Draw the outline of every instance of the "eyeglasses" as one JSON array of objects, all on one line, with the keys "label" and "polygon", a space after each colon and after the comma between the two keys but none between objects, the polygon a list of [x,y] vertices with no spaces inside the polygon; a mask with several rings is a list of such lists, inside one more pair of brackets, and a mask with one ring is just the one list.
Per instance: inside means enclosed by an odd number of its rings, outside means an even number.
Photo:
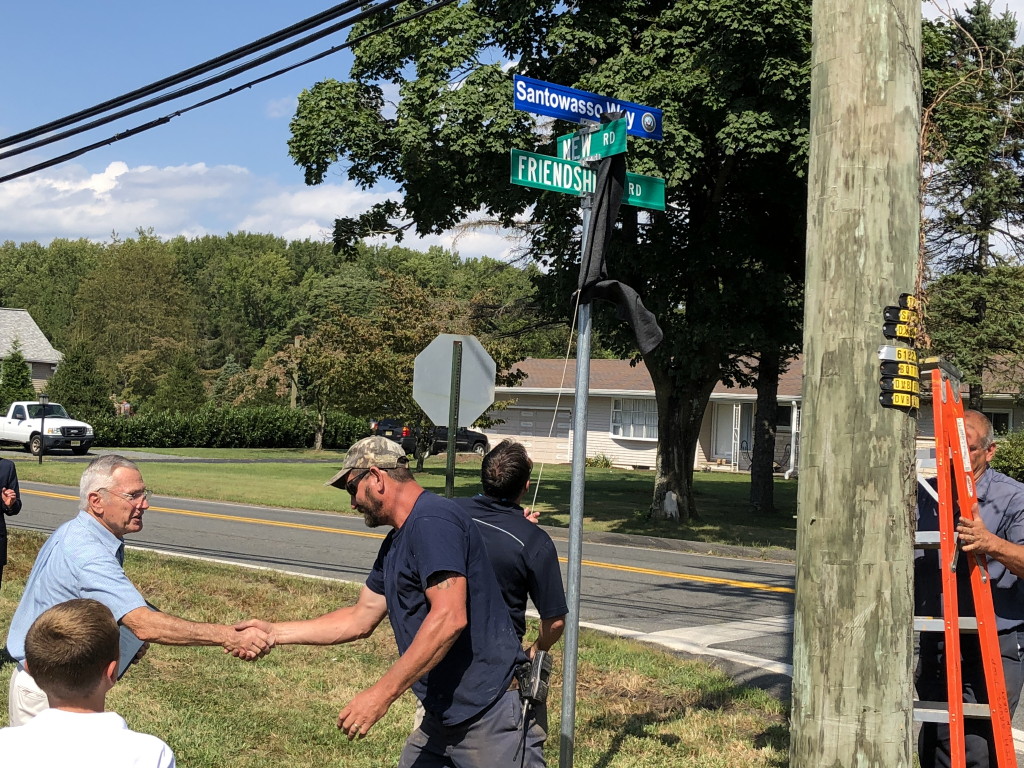
[{"label": "eyeglasses", "polygon": [[104,488],[107,492],[120,497],[126,500],[134,506],[140,505],[144,502],[148,502],[152,495],[152,490],[146,489],[130,493],[119,492]]},{"label": "eyeglasses", "polygon": [[351,477],[345,484],[345,489],[353,498],[357,492],[359,484],[362,480],[370,471],[370,469],[365,469],[355,477]]}]

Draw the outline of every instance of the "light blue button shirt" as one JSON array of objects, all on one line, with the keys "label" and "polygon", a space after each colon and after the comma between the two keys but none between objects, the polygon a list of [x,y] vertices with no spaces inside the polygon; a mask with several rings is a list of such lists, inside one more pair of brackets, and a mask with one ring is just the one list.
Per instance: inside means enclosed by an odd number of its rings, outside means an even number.
[{"label": "light blue button shirt", "polygon": [[[1024,545],[1024,484],[989,468],[976,483],[976,492],[981,518],[987,529],[1002,538],[1015,544]],[[1024,627],[1024,582],[993,557],[986,559],[998,629],[1002,631]],[[915,614],[937,616],[941,615],[939,567],[937,550],[917,550],[915,566]],[[967,556],[960,552],[957,572],[958,598],[961,615],[973,616],[973,597],[968,576]],[[937,504],[932,497],[919,488],[918,499],[918,530],[939,530]]]},{"label": "light blue button shirt", "polygon": [[12,619],[6,642],[10,654],[20,662],[25,658],[24,642],[28,630],[37,617],[52,606],[76,598],[92,598],[106,605],[118,621],[130,611],[146,605],[145,600],[123,571],[124,543],[87,512],[81,510],[77,516],[59,527],[44,544],[39,553],[28,579],[24,593]]}]

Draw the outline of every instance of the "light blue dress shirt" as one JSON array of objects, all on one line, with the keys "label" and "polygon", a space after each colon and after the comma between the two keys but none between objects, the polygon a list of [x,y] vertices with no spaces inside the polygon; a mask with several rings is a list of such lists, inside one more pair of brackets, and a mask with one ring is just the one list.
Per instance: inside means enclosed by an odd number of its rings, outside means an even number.
[{"label": "light blue dress shirt", "polygon": [[133,610],[146,605],[146,601],[123,571],[124,541],[115,536],[88,512],[80,511],[76,517],[62,525],[51,535],[40,550],[28,579],[24,593],[12,619],[6,642],[9,653],[19,662],[25,659],[24,641],[29,628],[38,616],[54,605],[76,598],[92,598],[107,606],[117,621]]}]

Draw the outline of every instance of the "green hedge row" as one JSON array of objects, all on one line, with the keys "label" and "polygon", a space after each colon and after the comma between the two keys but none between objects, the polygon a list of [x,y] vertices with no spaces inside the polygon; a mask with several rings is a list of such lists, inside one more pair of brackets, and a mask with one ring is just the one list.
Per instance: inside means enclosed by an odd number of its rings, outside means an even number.
[{"label": "green hedge row", "polygon": [[[154,412],[127,417],[101,416],[90,421],[94,428],[97,447],[161,447],[260,448],[309,448],[313,446],[316,428],[316,415],[312,411],[275,406],[218,408],[210,406],[191,412]],[[323,448],[345,448],[369,433],[368,422],[337,411],[327,413]]]},{"label": "green hedge row", "polygon": [[1024,482],[1024,431],[1016,431],[998,439],[998,447],[991,464],[993,468],[1019,481]]}]

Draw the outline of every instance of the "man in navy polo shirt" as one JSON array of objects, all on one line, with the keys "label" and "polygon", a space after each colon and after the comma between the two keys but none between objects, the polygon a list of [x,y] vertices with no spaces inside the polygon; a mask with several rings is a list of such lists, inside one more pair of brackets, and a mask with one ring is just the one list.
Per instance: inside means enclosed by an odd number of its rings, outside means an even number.
[{"label": "man in navy polo shirt", "polygon": [[[481,476],[484,493],[470,498],[455,499],[456,503],[475,520],[486,544],[489,557],[518,636],[521,643],[526,631],[525,612],[528,597],[532,601],[540,617],[539,635],[527,651],[532,660],[537,650],[548,651],[562,635],[567,608],[557,553],[549,535],[528,518],[520,504],[528,489],[533,465],[524,446],[512,440],[503,440],[483,458]],[[546,714],[543,707],[534,713],[546,732]]]},{"label": "man in navy polo shirt", "polygon": [[332,645],[369,636],[387,615],[390,619],[401,656],[375,684],[357,694],[339,713],[337,726],[351,738],[365,736],[402,693],[411,687],[426,711],[421,723],[408,738],[398,768],[491,768],[508,765],[543,766],[543,735],[537,726],[523,731],[521,703],[513,670],[526,660],[487,558],[486,548],[475,524],[450,501],[425,491],[412,477],[400,445],[376,435],[351,446],[340,472],[327,483],[349,491],[352,507],[363,515],[367,526],[392,525],[356,603],[311,620],[273,623],[254,620],[244,624],[273,634],[277,644]]}]

